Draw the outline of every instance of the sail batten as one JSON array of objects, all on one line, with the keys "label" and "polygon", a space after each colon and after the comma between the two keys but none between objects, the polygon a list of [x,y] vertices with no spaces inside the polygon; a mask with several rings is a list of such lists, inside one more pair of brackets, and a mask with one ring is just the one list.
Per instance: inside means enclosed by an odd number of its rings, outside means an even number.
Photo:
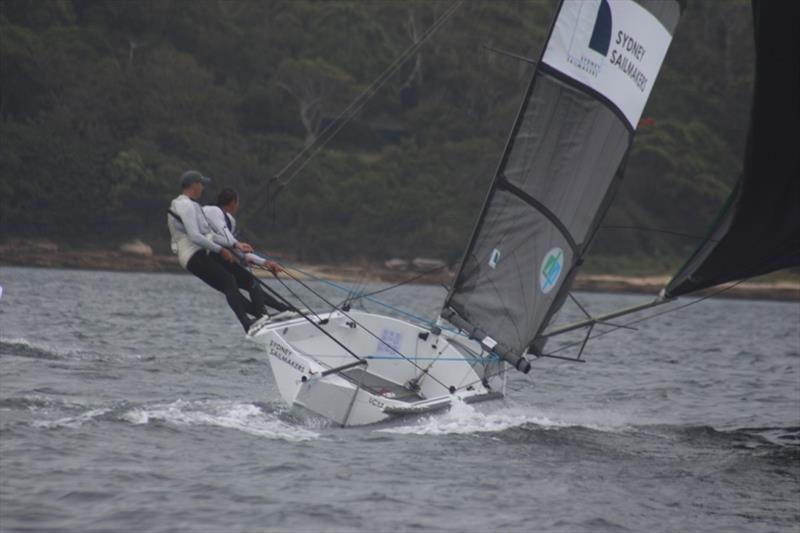
[{"label": "sail batten", "polygon": [[[620,168],[630,149],[632,134],[671,39],[679,10],[677,1],[644,3],[668,14],[661,20],[646,8],[630,0],[563,0],[523,101],[478,222],[441,316],[465,330],[492,337],[502,346],[502,356],[516,366],[564,300],[568,288],[616,188]],[[623,33],[651,48],[626,51],[625,46],[614,42],[613,36]],[[632,78],[611,61],[622,53],[642,76]]]},{"label": "sail batten", "polygon": [[571,234],[569,230],[556,215],[543,204],[522,190],[518,188],[506,179],[502,178],[498,181],[498,189],[507,191],[526,203],[547,218],[560,232],[575,254],[579,253],[578,246]]}]

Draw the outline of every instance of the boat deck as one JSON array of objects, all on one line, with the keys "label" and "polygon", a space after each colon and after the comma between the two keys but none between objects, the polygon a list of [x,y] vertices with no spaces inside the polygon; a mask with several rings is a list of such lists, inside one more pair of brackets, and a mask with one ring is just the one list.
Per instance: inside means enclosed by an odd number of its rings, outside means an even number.
[{"label": "boat deck", "polygon": [[415,392],[393,382],[376,375],[367,372],[360,368],[354,368],[341,372],[340,374],[363,388],[369,392],[392,399],[411,403],[425,399]]}]

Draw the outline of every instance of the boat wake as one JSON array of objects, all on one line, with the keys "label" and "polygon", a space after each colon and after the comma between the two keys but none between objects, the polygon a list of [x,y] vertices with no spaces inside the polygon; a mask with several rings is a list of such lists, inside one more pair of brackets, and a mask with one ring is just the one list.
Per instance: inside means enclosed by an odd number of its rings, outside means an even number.
[{"label": "boat wake", "polygon": [[320,434],[282,420],[278,414],[270,412],[259,405],[226,400],[197,400],[189,401],[180,399],[169,403],[157,403],[134,407],[129,405],[85,407],[74,415],[49,420],[37,420],[32,423],[33,427],[44,429],[79,428],[85,425],[106,422],[123,422],[139,426],[165,424],[169,426],[186,427],[212,427],[236,430],[259,437],[292,441],[301,441],[317,439]]},{"label": "boat wake", "polygon": [[569,415],[536,413],[532,414],[528,408],[509,406],[497,410],[484,412],[458,399],[454,402],[449,411],[421,418],[414,424],[377,430],[381,432],[401,434],[436,435],[500,432],[516,428],[558,429],[565,428],[582,427],[598,431],[618,432],[628,430],[632,427],[626,417],[615,413],[585,413]]},{"label": "boat wake", "polygon": [[32,423],[33,427],[44,429],[49,429],[70,428],[74,429],[102,419],[106,414],[112,412],[114,408],[97,408],[87,410],[73,416],[63,417],[53,420],[37,420]]},{"label": "boat wake", "polygon": [[780,448],[792,449],[795,454],[800,445],[800,427],[791,426],[744,427],[732,429],[716,429],[710,426],[665,426],[659,429],[677,436],[686,441],[701,445],[721,443],[733,449],[752,450]]},{"label": "boat wake", "polygon": [[503,406],[490,411],[478,409],[459,400],[448,411],[420,418],[408,424],[376,429],[375,433],[431,436],[481,434],[494,434],[493,438],[509,442],[556,443],[577,446],[601,446],[607,454],[618,453],[620,442],[638,442],[643,446],[647,443],[659,451],[666,443],[669,451],[685,445],[693,452],[709,450],[716,454],[724,451],[734,455],[742,451],[748,458],[753,451],[760,452],[766,459],[778,465],[797,464],[800,441],[800,428],[794,426],[784,427],[747,428],[725,430],[704,426],[665,423],[657,424],[642,420],[625,411],[589,410],[582,412],[564,412],[532,413],[521,406]]},{"label": "boat wake", "polygon": [[0,357],[9,355],[12,356],[48,360],[75,360],[102,361],[106,358],[100,354],[67,349],[57,349],[46,344],[30,341],[24,338],[0,338]]},{"label": "boat wake", "polygon": [[123,419],[136,425],[160,422],[178,426],[208,426],[232,429],[260,437],[293,441],[313,440],[319,437],[318,433],[286,423],[273,413],[266,412],[260,407],[252,403],[241,403],[222,400],[204,400],[190,401],[179,400],[166,404],[158,404],[132,409],[122,414]]},{"label": "boat wake", "polygon": [[69,354],[63,353],[58,353],[49,347],[33,343],[23,338],[2,338],[0,341],[0,355],[9,355],[39,359],[47,359],[54,360],[61,359]]}]

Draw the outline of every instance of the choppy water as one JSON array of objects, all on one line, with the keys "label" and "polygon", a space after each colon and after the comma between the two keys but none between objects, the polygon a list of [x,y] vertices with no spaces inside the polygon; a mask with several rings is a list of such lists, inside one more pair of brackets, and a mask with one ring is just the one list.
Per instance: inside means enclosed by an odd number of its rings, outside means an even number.
[{"label": "choppy water", "polygon": [[[800,522],[800,303],[711,300],[641,324],[638,332],[616,332],[590,342],[585,365],[541,359],[528,376],[513,374],[507,400],[380,426],[344,429],[285,410],[263,354],[246,341],[222,297],[190,276],[2,268],[0,310],[0,530],[139,531],[796,531]],[[433,318],[444,292],[436,287],[412,286],[382,295],[387,301]],[[643,297],[583,294],[580,299],[595,313],[642,301]]]}]

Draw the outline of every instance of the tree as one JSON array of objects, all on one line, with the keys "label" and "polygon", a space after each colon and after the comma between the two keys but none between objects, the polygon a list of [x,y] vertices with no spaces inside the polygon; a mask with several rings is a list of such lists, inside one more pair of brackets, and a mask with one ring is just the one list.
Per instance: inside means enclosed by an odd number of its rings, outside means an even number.
[{"label": "tree", "polygon": [[283,89],[295,99],[297,103],[301,122],[306,132],[305,143],[309,145],[316,141],[320,133],[326,113],[332,114],[346,106],[355,91],[352,77],[345,71],[320,59],[287,59],[281,65],[273,82]]}]

